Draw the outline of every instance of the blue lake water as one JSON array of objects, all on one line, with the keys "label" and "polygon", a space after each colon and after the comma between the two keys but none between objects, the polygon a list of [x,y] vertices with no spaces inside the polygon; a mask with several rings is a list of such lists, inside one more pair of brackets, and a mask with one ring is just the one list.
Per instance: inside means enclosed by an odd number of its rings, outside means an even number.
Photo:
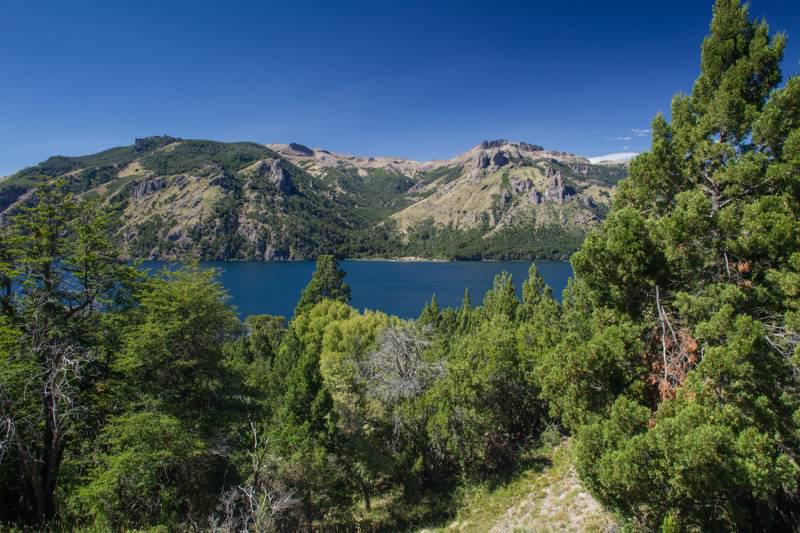
[{"label": "blue lake water", "polygon": [[[344,260],[339,265],[347,272],[346,281],[352,288],[352,306],[360,310],[371,309],[406,318],[415,318],[434,293],[441,307],[455,307],[461,304],[465,288],[469,288],[472,304],[479,304],[492,284],[494,276],[504,271],[511,273],[518,292],[531,264],[527,261],[465,262],[405,262]],[[204,262],[201,266],[219,269],[221,282],[229,292],[232,304],[243,317],[255,314],[270,314],[290,317],[302,291],[309,281],[314,270],[314,261],[295,262]],[[573,272],[568,262],[536,261],[537,267],[556,297],[560,296]],[[143,264],[146,269],[159,269],[168,263],[150,261]]]}]

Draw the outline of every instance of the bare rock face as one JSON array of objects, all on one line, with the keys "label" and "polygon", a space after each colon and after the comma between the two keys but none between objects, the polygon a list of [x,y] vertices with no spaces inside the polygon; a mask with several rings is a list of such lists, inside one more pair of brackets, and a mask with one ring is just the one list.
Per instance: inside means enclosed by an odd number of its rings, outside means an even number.
[{"label": "bare rock face", "polygon": [[166,183],[163,177],[155,177],[157,178],[148,179],[138,184],[134,189],[132,194],[133,198],[138,199],[148,196],[166,187]]},{"label": "bare rock face", "polygon": [[277,159],[273,160],[261,160],[256,168],[256,176],[265,178],[270,183],[280,192],[287,195],[296,192],[295,187],[289,174],[283,167],[282,160]]},{"label": "bare rock face", "polygon": [[503,205],[507,205],[507,204],[511,203],[513,197],[510,191],[506,190],[503,194],[501,200]]},{"label": "bare rock face", "polygon": [[298,143],[289,143],[289,148],[298,155],[307,156],[314,156],[314,151],[306,146]]},{"label": "bare rock face", "polygon": [[474,169],[477,170],[488,168],[490,164],[490,159],[489,155],[483,152],[476,159],[474,165]]},{"label": "bare rock face", "polygon": [[283,167],[281,159],[275,159],[270,166],[270,180],[281,193],[290,194],[295,191],[294,185],[289,174]]},{"label": "bare rock face", "polygon": [[551,167],[547,167],[545,175],[548,180],[548,187],[545,193],[545,199],[561,204],[564,200],[564,184],[562,175],[560,170],[557,170]]},{"label": "bare rock face", "polygon": [[530,179],[515,177],[510,178],[510,183],[512,190],[516,193],[523,193],[528,191],[533,188],[533,183]]},{"label": "bare rock face", "polygon": [[585,176],[588,175],[589,170],[589,166],[588,165],[576,164],[572,164],[574,165],[570,165],[570,167],[574,172],[579,173]]},{"label": "bare rock face", "polygon": [[540,145],[532,144],[524,142],[520,142],[519,147],[521,150],[535,152],[539,151],[543,151],[545,149]]},{"label": "bare rock face", "polygon": [[492,163],[497,167],[501,167],[508,164],[509,160],[506,154],[502,151],[497,151],[492,158]]},{"label": "bare rock face", "polygon": [[528,193],[527,197],[529,202],[533,204],[538,205],[542,203],[543,197],[542,199],[542,194],[538,191],[534,189]]}]

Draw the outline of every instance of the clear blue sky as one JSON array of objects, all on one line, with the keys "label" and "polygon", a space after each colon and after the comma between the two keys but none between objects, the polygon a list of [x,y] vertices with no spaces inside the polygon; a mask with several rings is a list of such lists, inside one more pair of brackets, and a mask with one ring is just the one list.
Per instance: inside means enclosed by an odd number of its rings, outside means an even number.
[{"label": "clear blue sky", "polygon": [[[672,94],[690,89],[699,65],[699,46],[710,19],[712,0],[632,1],[393,1],[164,1],[0,0],[0,176],[55,154],[76,155],[133,142],[134,137],[166,133],[187,138],[296,142],[350,153],[405,156],[422,159],[450,157],[488,138],[506,137],[587,155],[647,148],[650,139],[633,130],[645,130],[656,111],[667,111]],[[768,18],[772,29],[788,31],[790,40],[784,64],[785,76],[800,71],[800,2],[793,0],[752,0],[751,13]]]}]

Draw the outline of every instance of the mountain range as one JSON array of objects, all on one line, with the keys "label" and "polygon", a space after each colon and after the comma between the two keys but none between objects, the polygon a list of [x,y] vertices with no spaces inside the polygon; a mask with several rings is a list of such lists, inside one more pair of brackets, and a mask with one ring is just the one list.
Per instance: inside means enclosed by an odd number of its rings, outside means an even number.
[{"label": "mountain range", "polygon": [[407,257],[483,259],[565,258],[578,246],[587,230],[599,222],[608,210],[615,185],[627,175],[626,157],[591,159],[529,143],[501,139],[482,142],[452,159],[421,162],[405,158],[353,156],[297,144],[226,143],[204,140],[187,140],[165,135],[136,139],[134,144],[79,157],[55,156],[0,180],[0,214],[5,217],[33,197],[36,183],[47,178],[60,178],[68,190],[106,206],[115,218],[115,238],[124,257],[153,259],[258,260],[307,259],[326,252],[348,257]]}]

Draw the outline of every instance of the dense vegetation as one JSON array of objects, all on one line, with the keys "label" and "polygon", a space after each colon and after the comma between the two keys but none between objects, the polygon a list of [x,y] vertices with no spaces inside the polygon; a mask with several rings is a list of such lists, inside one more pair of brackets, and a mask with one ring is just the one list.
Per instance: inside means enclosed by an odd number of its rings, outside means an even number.
[{"label": "dense vegetation", "polygon": [[800,383],[800,78],[779,85],[784,36],[770,37],[764,22],[752,22],[738,0],[718,0],[693,93],[674,98],[671,123],[659,115],[653,122],[653,149],[635,160],[606,221],[572,258],[576,276],[558,304],[533,266],[518,298],[510,277],[502,274],[477,306],[466,293],[461,307],[441,309],[433,298],[414,322],[349,307],[350,290],[333,256],[323,256],[292,317],[251,316],[241,324],[212,272],[192,268],[147,278],[117,258],[109,238],[112,216],[88,199],[77,201],[65,182],[45,182],[4,226],[0,243],[0,524],[67,530],[191,530],[400,529],[429,524],[450,516],[460,487],[503,481],[539,443],[571,435],[577,470],[583,482],[626,529],[648,531],[785,531],[799,528]]}]

